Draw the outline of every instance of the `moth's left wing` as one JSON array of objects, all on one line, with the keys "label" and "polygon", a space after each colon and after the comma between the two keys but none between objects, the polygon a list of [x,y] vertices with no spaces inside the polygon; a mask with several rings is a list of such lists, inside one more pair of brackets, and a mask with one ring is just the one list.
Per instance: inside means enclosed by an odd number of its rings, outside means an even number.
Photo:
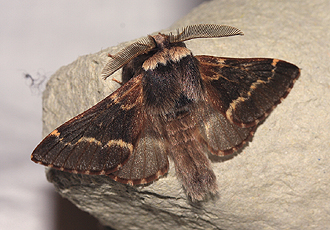
[{"label": "moth's left wing", "polygon": [[152,122],[146,122],[145,126],[136,145],[132,154],[125,165],[118,170],[108,175],[109,176],[116,181],[126,184],[132,184],[130,185],[141,184],[145,184],[153,181],[157,179],[168,171],[169,165],[167,151],[167,146],[165,145],[164,138],[159,135],[159,133],[155,132]]},{"label": "moth's left wing", "polygon": [[227,58],[208,56],[195,56],[199,62],[201,76],[205,85],[207,96],[214,108],[219,111],[229,120],[233,123],[241,127],[252,127],[262,120],[287,96],[300,74],[299,68],[292,64],[278,59],[256,58],[244,58],[240,59],[234,58]]},{"label": "moth's left wing", "polygon": [[69,172],[87,174],[109,174],[117,170],[124,165],[132,154],[143,128],[144,120],[142,105],[142,90],[141,79],[141,75],[132,79],[112,94],[88,110],[73,118],[56,129],[51,133],[36,147],[31,156],[32,161],[60,170]]}]

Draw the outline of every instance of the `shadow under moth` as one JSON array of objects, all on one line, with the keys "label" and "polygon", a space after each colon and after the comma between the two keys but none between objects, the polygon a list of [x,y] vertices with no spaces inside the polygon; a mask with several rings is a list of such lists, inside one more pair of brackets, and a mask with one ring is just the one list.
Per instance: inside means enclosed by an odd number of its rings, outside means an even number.
[{"label": "shadow under moth", "polygon": [[63,171],[93,175],[106,175],[118,182],[133,185],[150,183],[166,173],[169,167],[168,157],[174,162],[177,177],[192,200],[203,200],[209,194],[215,194],[217,190],[216,178],[207,155],[212,154],[219,156],[231,154],[245,144],[252,136],[258,123],[267,117],[272,110],[287,96],[300,74],[299,67],[281,60],[265,58],[231,58],[208,56],[193,56],[191,51],[185,46],[184,41],[196,38],[207,38],[231,36],[244,34],[238,29],[230,26],[208,24],[187,26],[176,34],[159,34],[145,37],[130,45],[115,55],[109,55],[111,59],[102,71],[102,76],[106,78],[122,67],[122,86],[117,90],[94,106],[63,124],[48,135],[33,151],[31,158],[34,162]]}]

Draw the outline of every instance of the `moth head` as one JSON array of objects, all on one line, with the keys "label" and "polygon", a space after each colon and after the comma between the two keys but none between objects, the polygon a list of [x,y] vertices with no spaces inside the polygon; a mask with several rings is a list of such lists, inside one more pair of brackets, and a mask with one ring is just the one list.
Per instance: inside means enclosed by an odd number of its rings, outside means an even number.
[{"label": "moth head", "polygon": [[112,58],[108,62],[104,68],[101,73],[102,77],[105,79],[129,62],[129,61],[138,56],[147,53],[153,49],[158,48],[163,48],[166,44],[177,43],[185,41],[196,38],[207,38],[224,37],[238,35],[243,35],[242,31],[234,27],[224,25],[206,24],[200,24],[196,25],[191,25],[186,27],[180,30],[178,28],[176,36],[171,33],[167,35],[159,33],[159,34],[142,38],[128,46],[114,55],[108,55]]}]

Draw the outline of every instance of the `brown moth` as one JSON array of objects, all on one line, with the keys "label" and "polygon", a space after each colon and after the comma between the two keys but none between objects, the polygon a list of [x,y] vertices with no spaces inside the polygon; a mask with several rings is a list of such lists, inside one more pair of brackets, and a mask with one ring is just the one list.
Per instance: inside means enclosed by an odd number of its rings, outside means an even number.
[{"label": "brown moth", "polygon": [[122,87],[91,108],[68,121],[53,131],[36,148],[30,157],[34,162],[63,171],[86,174],[106,175],[119,182],[132,185],[150,183],[166,173],[169,167],[168,157],[173,160],[178,178],[193,201],[202,200],[209,194],[215,194],[217,190],[216,177],[211,167],[207,154],[211,153],[220,156],[231,154],[243,146],[253,134],[258,123],[267,117],[272,110],[287,96],[300,74],[299,67],[281,60],[264,58],[230,58],[207,56],[194,56],[183,42],[190,39],[232,36],[243,34],[240,30],[229,26],[208,24],[188,26],[176,35],[159,34],[141,39],[127,47],[115,55],[110,55],[111,59],[104,68],[102,75],[106,78],[122,67]]}]

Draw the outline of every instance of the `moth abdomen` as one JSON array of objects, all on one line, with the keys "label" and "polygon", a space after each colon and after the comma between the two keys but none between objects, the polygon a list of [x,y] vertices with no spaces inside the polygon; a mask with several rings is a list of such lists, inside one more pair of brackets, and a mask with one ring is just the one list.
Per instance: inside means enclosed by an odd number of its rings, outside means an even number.
[{"label": "moth abdomen", "polygon": [[[205,149],[199,141],[195,138],[190,139],[186,132],[190,132],[194,131],[189,129],[182,133],[178,132],[175,136],[176,140],[169,152],[170,157],[174,162],[175,167],[177,176],[181,181],[187,193],[193,201],[198,200],[202,200],[209,194],[217,194],[217,186],[216,177],[212,169],[209,161],[205,153]],[[170,139],[175,137],[173,135]]]}]

